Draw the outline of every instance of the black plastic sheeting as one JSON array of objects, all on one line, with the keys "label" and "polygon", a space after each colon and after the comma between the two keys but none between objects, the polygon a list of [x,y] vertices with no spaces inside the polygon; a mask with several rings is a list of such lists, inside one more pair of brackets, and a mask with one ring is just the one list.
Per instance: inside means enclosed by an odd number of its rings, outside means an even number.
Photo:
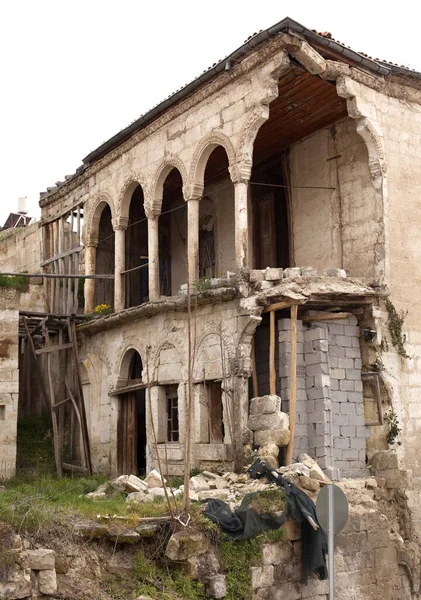
[{"label": "black plastic sheeting", "polygon": [[208,499],[204,513],[207,517],[220,526],[229,540],[234,541],[248,539],[264,531],[276,529],[284,524],[287,516],[299,522],[301,527],[303,583],[307,584],[309,573],[314,572],[322,580],[327,579],[328,575],[326,563],[327,545],[327,536],[318,523],[315,504],[304,492],[284,478],[263,461],[257,459],[248,472],[250,477],[254,479],[264,476],[277,485],[284,491],[287,508],[281,515],[260,514],[249,506],[257,492],[246,495],[238,508],[233,512],[226,503],[218,499]]}]

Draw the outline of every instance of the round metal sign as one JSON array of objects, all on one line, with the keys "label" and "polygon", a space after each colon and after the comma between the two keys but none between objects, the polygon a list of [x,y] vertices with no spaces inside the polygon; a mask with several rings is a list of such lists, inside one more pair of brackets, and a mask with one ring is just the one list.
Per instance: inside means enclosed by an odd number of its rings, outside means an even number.
[{"label": "round metal sign", "polygon": [[[330,484],[325,486],[321,489],[317,498],[316,507],[316,512],[319,523],[326,533],[329,533],[329,509],[331,509],[333,513],[332,517],[333,531],[336,536],[345,526],[347,522],[349,509],[348,506],[348,502],[344,493],[339,487],[333,484]],[[332,506],[330,508],[329,495],[329,488],[331,488],[331,502]]]}]

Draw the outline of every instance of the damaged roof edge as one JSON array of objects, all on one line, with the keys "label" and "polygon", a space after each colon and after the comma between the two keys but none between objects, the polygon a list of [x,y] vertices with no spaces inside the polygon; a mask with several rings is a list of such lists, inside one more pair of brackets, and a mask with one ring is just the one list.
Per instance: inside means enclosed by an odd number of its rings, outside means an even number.
[{"label": "damaged roof edge", "polygon": [[[193,81],[162,102],[128,126],[112,137],[83,159],[84,165],[89,166],[126,140],[137,131],[148,124],[157,116],[167,109],[193,92],[200,86],[225,70],[225,65],[230,62],[238,61],[255,48],[270,38],[282,32],[290,31],[300,34],[309,40],[331,49],[379,75],[388,75],[392,70],[403,71],[393,65],[389,65],[369,59],[362,55],[331,39],[322,36],[308,29],[292,19],[288,17],[273,26],[257,34],[236,50]],[[421,74],[408,70],[406,74],[421,77]]]}]

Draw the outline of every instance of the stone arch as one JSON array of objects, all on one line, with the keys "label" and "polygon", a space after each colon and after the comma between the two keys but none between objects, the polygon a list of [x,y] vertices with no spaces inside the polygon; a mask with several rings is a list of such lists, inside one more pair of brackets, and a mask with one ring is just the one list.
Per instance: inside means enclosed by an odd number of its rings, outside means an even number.
[{"label": "stone arch", "polygon": [[138,353],[142,361],[142,366],[143,368],[142,352],[136,343],[128,343],[125,347],[121,353],[117,365],[117,377],[119,382],[126,382],[129,377],[129,370],[131,361],[134,353]]},{"label": "stone arch", "polygon": [[269,103],[267,104],[262,104],[254,108],[248,117],[240,135],[240,139],[237,151],[238,162],[242,165],[249,167],[251,171],[253,156],[253,148],[256,137],[260,128],[269,118]]},{"label": "stone arch", "polygon": [[192,189],[189,188],[189,198],[194,196],[195,192],[200,193],[200,190],[203,190],[205,171],[208,159],[217,146],[222,146],[227,154],[229,167],[233,167],[236,161],[236,155],[234,147],[229,137],[224,133],[217,131],[213,131],[200,141],[195,150],[191,163],[189,180]]},{"label": "stone arch", "polygon": [[118,197],[117,204],[117,218],[125,220],[129,218],[129,211],[132,195],[138,184],[141,188],[146,199],[146,179],[139,173],[131,172],[124,182]]},{"label": "stone arch", "polygon": [[166,179],[169,174],[174,168],[179,171],[183,184],[183,190],[187,183],[187,171],[183,162],[176,156],[170,156],[160,165],[153,179],[151,190],[150,200],[151,204],[150,208],[152,213],[156,216],[160,215],[162,209],[163,191],[163,187]]},{"label": "stone arch", "polygon": [[[222,365],[219,373],[214,377],[212,373],[205,373],[206,377],[212,378],[217,378],[222,376],[226,377],[233,374],[231,372],[233,360],[235,356],[234,344],[231,336],[223,330],[221,325],[213,322],[206,325],[202,333],[198,338],[196,342],[196,350],[194,358],[193,375],[194,379],[201,380],[203,377],[203,363],[211,364],[213,359],[221,361],[222,357],[221,352],[221,348],[224,356],[224,373],[222,373]],[[213,339],[214,343],[210,343]]]},{"label": "stone arch", "polygon": [[115,208],[113,200],[108,192],[102,192],[95,198],[88,209],[85,219],[83,233],[83,237],[85,245],[89,245],[91,243],[96,243],[99,235],[99,225],[102,212],[107,205],[109,206],[111,213],[113,224],[115,221]]},{"label": "stone arch", "polygon": [[260,316],[250,315],[247,322],[240,335],[239,341],[236,348],[236,355],[235,360],[238,371],[248,377],[252,374],[251,351],[253,338],[257,328],[261,323],[262,319]]},{"label": "stone arch", "polygon": [[[167,340],[161,343],[156,349],[152,362],[151,378],[155,381],[159,383],[171,380],[177,380],[181,382],[185,377],[184,368],[185,366],[183,358],[184,358],[180,348],[177,348],[175,344]],[[165,363],[161,363],[161,359],[165,353]]]}]

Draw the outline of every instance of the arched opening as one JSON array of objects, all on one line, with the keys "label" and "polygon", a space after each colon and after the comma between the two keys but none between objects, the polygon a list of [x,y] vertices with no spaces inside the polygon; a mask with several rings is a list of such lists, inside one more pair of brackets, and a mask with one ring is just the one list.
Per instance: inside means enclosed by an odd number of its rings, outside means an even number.
[{"label": "arched opening", "polygon": [[207,161],[204,176],[204,190],[199,209],[199,278],[225,277],[227,272],[235,269],[235,240],[234,231],[235,227],[234,200],[234,188],[230,178],[228,156],[223,146],[217,146],[211,153]]},{"label": "arched opening", "polygon": [[144,208],[144,198],[143,191],[140,185],[137,185],[132,193],[130,201],[128,225],[125,234],[125,270],[130,272],[125,273],[125,304],[126,308],[139,305],[149,300],[148,271],[147,262],[148,264],[148,223]]},{"label": "arched opening", "polygon": [[143,367],[140,355],[136,350],[129,350],[123,359],[122,370],[126,372],[125,384],[119,397],[119,405],[117,431],[117,465],[119,474],[146,474],[146,445],[147,441],[146,428],[146,416],[145,387],[142,382],[142,373]]},{"label": "arched opening", "polygon": [[[98,242],[96,250],[96,274],[113,274],[115,270],[115,238],[112,223],[112,216],[110,207],[107,203],[103,209],[99,221],[98,238]],[[114,303],[114,279],[95,279],[95,297],[94,305],[106,304],[112,306]]]},{"label": "arched opening", "polygon": [[162,210],[159,219],[159,262],[160,294],[164,296],[176,295],[181,285],[187,282],[187,206],[184,200],[182,190],[183,184],[181,175],[177,168],[173,168],[166,177],[163,187]]},{"label": "arched opening", "polygon": [[269,118],[259,129],[253,145],[253,165],[250,187],[253,237],[251,266],[255,268],[300,266],[309,265],[322,268],[333,267],[341,264],[338,251],[340,222],[336,193],[337,161],[340,157],[335,138],[334,124],[346,117],[346,102],[338,97],[334,83],[322,79],[293,64],[280,75],[278,86],[278,97],[269,105]]}]

